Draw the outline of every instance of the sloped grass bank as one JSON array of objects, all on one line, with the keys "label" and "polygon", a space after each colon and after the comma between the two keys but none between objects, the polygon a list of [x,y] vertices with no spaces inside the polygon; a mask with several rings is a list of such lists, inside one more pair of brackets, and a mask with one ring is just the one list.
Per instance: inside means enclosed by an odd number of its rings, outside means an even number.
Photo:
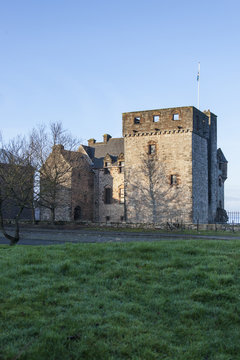
[{"label": "sloped grass bank", "polygon": [[187,241],[169,241],[142,243],[69,244],[49,247],[0,246],[0,359],[116,359],[227,360],[240,359],[240,243],[236,241],[209,241],[189,240]]}]

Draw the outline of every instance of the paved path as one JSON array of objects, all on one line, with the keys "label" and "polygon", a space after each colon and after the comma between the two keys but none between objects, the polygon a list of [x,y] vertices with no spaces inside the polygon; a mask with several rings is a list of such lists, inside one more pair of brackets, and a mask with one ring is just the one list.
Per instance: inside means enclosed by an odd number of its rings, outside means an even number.
[{"label": "paved path", "polygon": [[[146,241],[154,241],[188,239],[230,240],[235,239],[240,240],[240,237],[224,236],[192,235],[171,233],[160,233],[142,232],[134,233],[136,232],[113,231],[104,231],[102,230],[98,231],[83,229],[70,230],[48,229],[42,229],[40,228],[36,229],[26,228],[21,230],[20,234],[21,237],[18,245],[46,245],[61,244],[69,242],[70,243],[87,243],[110,242],[123,242]],[[0,234],[0,244],[9,244],[9,241]]]}]

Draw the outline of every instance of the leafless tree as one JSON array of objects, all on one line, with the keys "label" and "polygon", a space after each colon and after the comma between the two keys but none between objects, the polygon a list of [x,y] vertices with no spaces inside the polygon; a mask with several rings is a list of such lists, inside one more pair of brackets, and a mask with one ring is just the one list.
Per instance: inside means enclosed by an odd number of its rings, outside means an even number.
[{"label": "leafless tree", "polygon": [[35,176],[34,197],[36,202],[41,209],[49,209],[51,216],[51,222],[54,223],[55,219],[56,208],[61,204],[62,199],[59,195],[64,187],[67,178],[71,170],[71,164],[61,159],[61,149],[74,151],[79,144],[79,140],[72,136],[68,131],[64,130],[62,124],[58,122],[50,124],[50,129],[43,125],[36,127],[38,128],[33,129],[30,138],[31,148],[31,152],[33,155],[33,161],[35,172]]},{"label": "leafless tree", "polygon": [[[10,141],[6,145],[1,139],[0,150],[0,227],[5,237],[10,241],[10,245],[16,244],[19,240],[19,220],[24,211],[31,208],[33,199],[33,169],[31,163],[31,155],[29,151],[29,145],[25,138],[18,136],[18,137]],[[6,229],[6,219],[10,219],[14,221],[15,226],[14,235],[10,234]]]},{"label": "leafless tree", "polygon": [[141,156],[139,165],[133,168],[126,170],[126,197],[128,213],[128,219],[138,222],[143,222],[160,223],[170,221],[181,218],[181,208],[179,208],[179,201],[184,191],[186,191],[185,187],[178,184],[171,184],[163,163],[159,161],[156,155],[150,155],[146,154]]}]

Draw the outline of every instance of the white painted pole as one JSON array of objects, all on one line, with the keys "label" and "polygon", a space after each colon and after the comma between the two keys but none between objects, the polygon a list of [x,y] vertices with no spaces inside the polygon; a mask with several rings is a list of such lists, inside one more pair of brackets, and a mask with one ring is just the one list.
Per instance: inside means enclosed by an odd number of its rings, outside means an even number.
[{"label": "white painted pole", "polygon": [[198,73],[197,77],[198,85],[198,110],[200,106],[200,61],[198,64]]}]

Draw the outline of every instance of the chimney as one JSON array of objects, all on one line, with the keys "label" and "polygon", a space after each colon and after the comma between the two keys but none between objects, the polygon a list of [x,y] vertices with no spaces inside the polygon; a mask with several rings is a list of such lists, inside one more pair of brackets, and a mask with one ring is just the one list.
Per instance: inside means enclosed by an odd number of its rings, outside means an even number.
[{"label": "chimney", "polygon": [[93,138],[92,138],[88,140],[88,146],[90,146],[96,143],[96,140]]},{"label": "chimney", "polygon": [[52,148],[52,151],[56,151],[61,153],[62,151],[63,149],[64,151],[64,146],[60,144],[56,144],[58,145],[54,145]]},{"label": "chimney", "polygon": [[103,142],[105,143],[109,142],[108,141],[111,137],[112,136],[108,134],[104,134],[103,137]]}]

